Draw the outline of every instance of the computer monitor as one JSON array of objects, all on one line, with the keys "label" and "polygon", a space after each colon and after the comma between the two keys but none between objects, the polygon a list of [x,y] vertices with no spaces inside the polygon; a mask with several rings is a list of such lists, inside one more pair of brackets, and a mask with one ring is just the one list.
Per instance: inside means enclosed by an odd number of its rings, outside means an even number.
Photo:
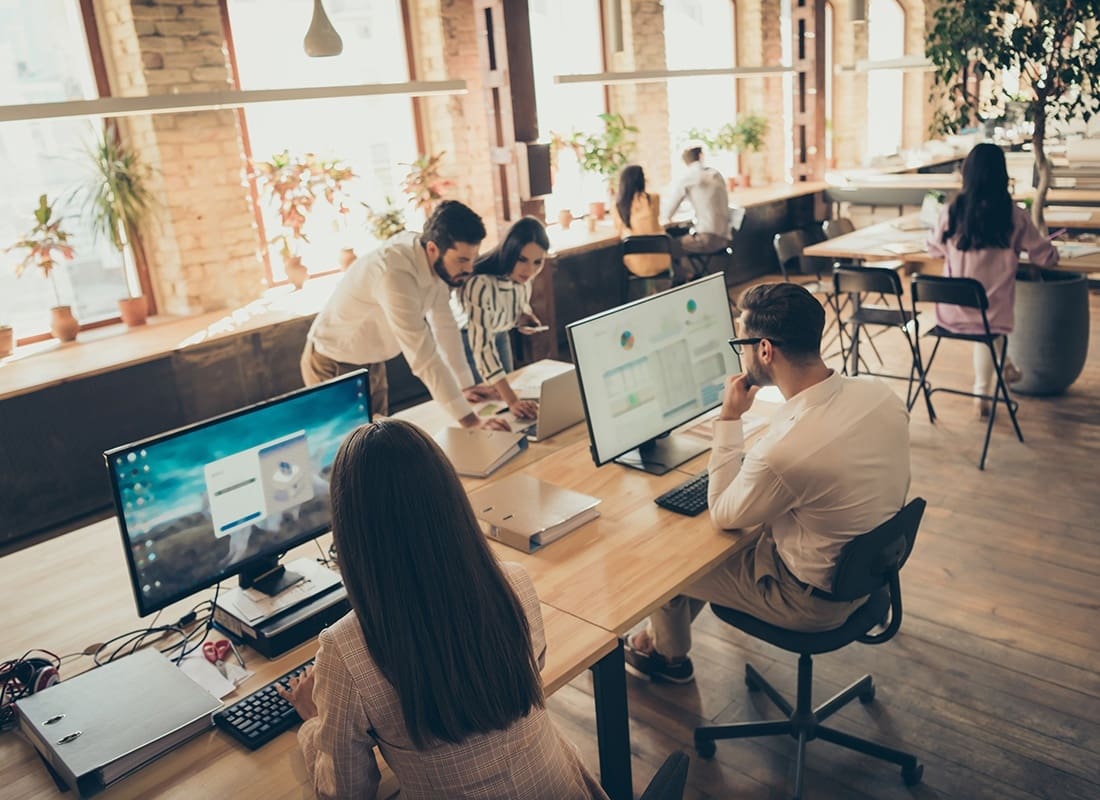
[{"label": "computer monitor", "polygon": [[721,404],[725,376],[741,372],[740,360],[727,343],[733,335],[733,324],[723,274],[716,274],[569,324],[567,333],[581,389],[594,461],[598,466],[611,461],[660,475],[708,449],[710,445],[693,437],[668,435],[672,430]]},{"label": "computer monitor", "polygon": [[242,583],[272,595],[297,582],[299,577],[282,569],[277,560],[285,551],[332,529],[329,478],[335,454],[347,434],[370,420],[369,387],[365,370],[196,424],[105,452],[137,609],[142,617],[236,574]]}]

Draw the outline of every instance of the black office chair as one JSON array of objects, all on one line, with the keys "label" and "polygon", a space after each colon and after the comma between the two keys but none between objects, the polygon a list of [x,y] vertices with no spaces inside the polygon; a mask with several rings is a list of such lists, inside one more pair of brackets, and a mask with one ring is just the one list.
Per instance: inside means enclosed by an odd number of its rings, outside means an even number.
[{"label": "black office chair", "polygon": [[[1024,441],[1016,414],[1018,403],[1010,398],[1003,374],[1005,356],[998,357],[994,343],[1000,334],[995,334],[991,331],[987,315],[988,299],[983,285],[975,279],[924,275],[916,275],[911,282],[911,295],[918,354],[920,359],[919,327],[916,304],[920,301],[974,308],[980,311],[984,333],[974,334],[954,333],[937,324],[923,334],[937,339],[928,361],[920,360],[923,365],[922,387],[928,404],[931,422],[936,422],[930,398],[937,391],[991,401],[991,407],[979,467],[983,471],[998,405],[1002,402],[1006,406],[1019,442]],[[926,380],[943,338],[984,344],[989,348],[995,369],[996,385],[992,396],[944,387],[932,387]],[[1003,352],[1007,355],[1007,335]]]},{"label": "black office chair", "polygon": [[682,751],[675,751],[667,757],[665,761],[655,774],[639,800],[682,800],[687,778],[689,759],[688,755]]},{"label": "black office chair", "polygon": [[[913,499],[886,523],[849,541],[840,554],[835,573],[832,594],[837,600],[854,600],[867,595],[869,599],[837,629],[814,633],[796,632],[768,624],[742,612],[712,604],[713,612],[728,624],[781,649],[799,654],[797,699],[794,707],[750,664],[746,663],[745,682],[751,692],[761,691],[789,717],[785,720],[698,727],[694,733],[695,749],[702,758],[711,758],[716,752],[715,740],[787,735],[797,740],[794,799],[802,798],[806,742],[818,738],[901,766],[903,783],[910,786],[921,782],[923,766],[914,755],[842,732],[821,723],[857,697],[863,705],[875,700],[875,685],[868,674],[816,708],[812,706],[813,655],[831,652],[855,642],[880,645],[895,636],[903,619],[899,572],[910,554],[926,504],[922,498]],[[869,633],[878,625],[886,625],[880,633]]]},{"label": "black office chair", "polygon": [[822,230],[826,239],[830,239],[851,233],[855,231],[854,223],[848,217],[838,217],[833,219],[829,219],[822,222]]},{"label": "black office chair", "polygon": [[643,277],[635,275],[624,266],[623,302],[650,295],[671,287],[673,275],[671,265],[671,238],[664,234],[651,234],[649,235],[634,235],[623,238],[621,243],[623,256],[638,254],[664,254],[668,256],[668,270],[655,276]]},{"label": "black office chair", "polygon": [[798,229],[777,234],[773,237],[773,247],[783,276],[783,280],[789,282],[791,273],[815,275],[817,280],[802,285],[809,291],[816,294],[829,292],[829,287],[822,279],[823,270],[831,269],[832,263],[828,258],[805,256],[803,252],[806,247],[826,240],[820,227],[814,226],[806,229]]},{"label": "black office chair", "polygon": [[[914,312],[904,307],[902,284],[896,270],[837,263],[833,272],[834,293],[829,298],[839,322],[839,335],[844,374],[858,375],[862,361],[865,374],[907,381],[907,408],[911,409],[919,393],[925,393],[931,419],[932,412],[922,377],[923,371],[914,334]],[[907,376],[871,371],[859,353],[861,333],[865,327],[879,328],[883,332],[887,329],[898,329],[904,337],[910,353],[911,361]],[[867,304],[868,295],[876,294],[884,301],[882,305]],[[874,350],[880,364],[884,362],[869,335],[867,340]],[[842,316],[844,307],[850,305],[852,310],[846,317]]]}]

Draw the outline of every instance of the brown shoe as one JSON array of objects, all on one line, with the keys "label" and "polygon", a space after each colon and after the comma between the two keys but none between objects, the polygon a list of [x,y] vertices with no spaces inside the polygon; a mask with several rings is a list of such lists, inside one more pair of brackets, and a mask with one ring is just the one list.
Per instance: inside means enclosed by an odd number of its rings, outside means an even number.
[{"label": "brown shoe", "polygon": [[992,401],[980,398],[975,398],[975,414],[977,419],[982,420],[987,420],[991,414],[992,408]]},{"label": "brown shoe", "polygon": [[1009,384],[1016,383],[1022,380],[1023,374],[1021,370],[1012,363],[1008,362],[1003,367],[1002,373],[1005,382]]}]

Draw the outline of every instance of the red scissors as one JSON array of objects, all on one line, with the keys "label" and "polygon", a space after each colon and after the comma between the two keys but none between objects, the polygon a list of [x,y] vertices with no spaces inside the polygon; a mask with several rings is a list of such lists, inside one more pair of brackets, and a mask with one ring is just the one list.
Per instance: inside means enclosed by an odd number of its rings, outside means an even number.
[{"label": "red scissors", "polygon": [[223,676],[227,678],[227,672],[225,666],[225,657],[229,654],[231,647],[229,641],[225,639],[221,639],[213,641],[208,641],[204,643],[202,648],[204,657],[210,662],[216,666]]}]

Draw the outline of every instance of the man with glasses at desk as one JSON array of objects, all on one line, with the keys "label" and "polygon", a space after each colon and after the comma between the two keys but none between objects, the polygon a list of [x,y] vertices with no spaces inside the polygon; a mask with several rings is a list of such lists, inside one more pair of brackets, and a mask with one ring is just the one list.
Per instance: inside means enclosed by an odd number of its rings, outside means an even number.
[{"label": "man with glasses at desk", "polygon": [[[675,683],[689,683],[695,676],[690,658],[691,624],[707,601],[728,606],[783,628],[810,632],[829,630],[842,624],[865,599],[842,603],[829,598],[836,561],[846,542],[888,520],[904,505],[910,481],[908,417],[904,402],[881,380],[868,377],[848,378],[827,367],[819,354],[825,317],[824,308],[808,291],[794,283],[755,286],[741,297],[740,338],[729,342],[741,356],[744,373],[728,378],[709,463],[708,502],[713,523],[740,539],[740,547],[718,566],[655,612],[644,629],[627,637],[625,653],[629,671],[643,677]],[[787,402],[772,417],[768,430],[752,448],[745,450],[741,417],[751,407],[759,386],[777,386]]]}]

